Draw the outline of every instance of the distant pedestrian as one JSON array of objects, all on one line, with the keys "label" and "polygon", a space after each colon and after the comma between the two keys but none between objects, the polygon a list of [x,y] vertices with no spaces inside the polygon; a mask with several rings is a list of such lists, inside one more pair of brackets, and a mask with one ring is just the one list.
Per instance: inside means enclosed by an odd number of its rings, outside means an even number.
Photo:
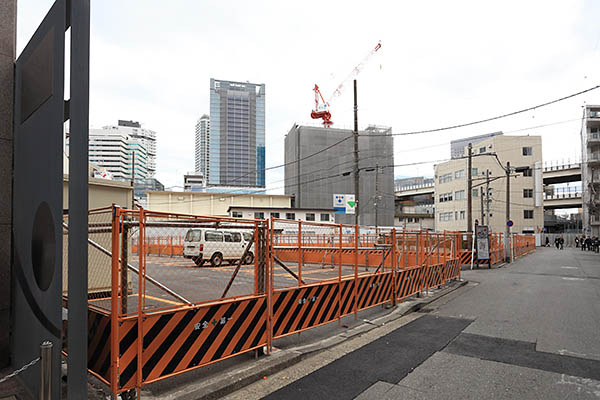
[{"label": "distant pedestrian", "polygon": [[550,243],[549,238],[550,237],[546,236],[545,243],[545,247],[549,247]]},{"label": "distant pedestrian", "polygon": [[575,240],[576,248],[579,248],[579,239],[576,235]]},{"label": "distant pedestrian", "polygon": [[560,248],[560,250],[563,250],[564,246],[564,238],[561,236],[559,240]]},{"label": "distant pedestrian", "polygon": [[591,251],[592,249],[592,241],[591,237],[587,237],[584,242],[585,243],[585,247],[587,251]]}]

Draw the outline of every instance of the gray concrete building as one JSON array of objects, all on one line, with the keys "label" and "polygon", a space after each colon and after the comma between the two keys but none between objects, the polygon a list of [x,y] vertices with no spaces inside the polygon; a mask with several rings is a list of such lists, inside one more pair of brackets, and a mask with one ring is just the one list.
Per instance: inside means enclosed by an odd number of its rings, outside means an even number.
[{"label": "gray concrete building", "polygon": [[[294,125],[285,137],[285,194],[294,196],[295,202],[294,206],[304,208],[332,208],[334,194],[354,194],[354,143],[352,130]],[[389,127],[370,126],[359,133],[360,198],[357,199],[361,225],[394,226],[394,181],[393,138]],[[354,224],[354,215],[335,214],[335,223]],[[342,142],[328,149],[331,145]]]}]

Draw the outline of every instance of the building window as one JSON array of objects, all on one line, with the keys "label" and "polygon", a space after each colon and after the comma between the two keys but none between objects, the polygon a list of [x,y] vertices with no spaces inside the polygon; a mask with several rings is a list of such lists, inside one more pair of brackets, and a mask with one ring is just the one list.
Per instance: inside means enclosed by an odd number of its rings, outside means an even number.
[{"label": "building window", "polygon": [[523,189],[523,197],[526,198],[533,198],[533,189]]},{"label": "building window", "polygon": [[472,176],[477,176],[478,174],[478,168],[472,168]]},{"label": "building window", "polygon": [[255,212],[254,214],[254,218],[257,219],[264,219],[264,212]]},{"label": "building window", "polygon": [[278,212],[272,212],[270,213],[271,217],[276,218],[280,218],[280,213]]},{"label": "building window", "polygon": [[315,221],[315,214],[313,213],[306,213],[306,221]]},{"label": "building window", "polygon": [[326,214],[321,214],[320,217],[320,221],[325,222],[329,221],[330,220],[329,218],[329,214],[328,214],[324,213]]},{"label": "building window", "polygon": [[465,198],[465,190],[455,191],[455,200],[464,200]]},{"label": "building window", "polygon": [[439,201],[440,203],[452,201],[453,197],[453,196],[452,192],[448,193],[444,193],[439,195]]},{"label": "building window", "polygon": [[533,219],[534,217],[534,210],[524,210],[524,219]]},{"label": "building window", "polygon": [[485,153],[486,151],[486,147],[481,147],[479,150],[480,155],[481,153]]},{"label": "building window", "polygon": [[523,171],[523,176],[530,177],[532,176],[532,169],[530,168],[526,169],[528,170]]},{"label": "building window", "polygon": [[465,171],[463,170],[459,170],[455,172],[455,179],[459,179],[464,177],[465,175]]},{"label": "building window", "polygon": [[438,179],[440,184],[447,183],[452,181],[452,173],[447,173],[449,174],[440,175]]},{"label": "building window", "polygon": [[232,213],[232,217],[237,218],[242,218],[243,216],[244,215],[240,212],[234,211]]},{"label": "building window", "polygon": [[286,219],[291,220],[295,220],[295,213],[286,213]]},{"label": "building window", "polygon": [[479,195],[479,190],[477,189],[472,189],[472,197],[478,197]]},{"label": "building window", "polygon": [[461,212],[460,210],[459,216],[460,220],[465,220],[465,212],[463,209]]},{"label": "building window", "polygon": [[453,212],[441,212],[443,213],[439,213],[439,221],[443,222],[446,221],[451,221],[453,216]]},{"label": "building window", "polygon": [[522,151],[523,156],[531,156],[532,154],[532,147],[524,147],[523,146]]}]

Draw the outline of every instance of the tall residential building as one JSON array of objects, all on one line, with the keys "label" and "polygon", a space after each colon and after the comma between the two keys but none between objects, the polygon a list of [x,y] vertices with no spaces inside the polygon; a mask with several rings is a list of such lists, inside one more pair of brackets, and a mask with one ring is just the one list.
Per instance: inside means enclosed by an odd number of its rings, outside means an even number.
[{"label": "tall residential building", "polygon": [[584,119],[581,132],[582,144],[582,170],[583,214],[583,226],[584,234],[592,236],[600,236],[600,106],[586,105],[584,112]]},{"label": "tall residential building", "polygon": [[207,169],[209,157],[209,152],[208,152],[210,140],[210,119],[208,115],[204,114],[196,123],[195,132],[195,173],[203,175],[205,178],[207,175]]},{"label": "tall residential building", "polygon": [[[514,224],[510,231],[516,233],[539,233],[544,225],[542,161],[542,142],[540,136],[508,136],[495,134],[482,137],[480,136],[464,139],[462,158],[454,157],[455,159],[435,166],[435,229],[439,231],[450,230],[467,231],[468,212],[467,208],[468,200],[467,196],[472,195],[472,224],[476,219],[490,226],[492,232],[505,233],[506,221],[506,163],[510,161],[511,167],[530,167],[523,173],[512,172],[510,179],[510,218]],[[468,143],[472,143],[472,193],[468,194]],[[489,170],[489,214],[487,205],[484,201],[482,213],[482,192],[486,187],[486,170]]]},{"label": "tall residential building", "polygon": [[208,186],[253,187],[265,187],[265,85],[246,82],[238,82],[210,79],[210,128],[206,130],[209,134],[206,144],[207,148],[206,165],[206,178]]},{"label": "tall residential building", "polygon": [[[285,138],[285,194],[295,195],[295,206],[303,208],[332,208],[334,194],[355,194],[354,185],[354,144],[352,130],[294,125]],[[394,197],[393,138],[391,134],[391,128],[371,126],[360,132],[358,144],[360,157],[359,161],[360,177],[359,198],[357,202],[359,209],[359,224],[364,225],[394,226]],[[336,214],[336,223],[354,224],[354,215]],[[338,142],[335,146],[328,148]]]},{"label": "tall residential building", "polygon": [[140,182],[150,177],[148,165],[149,159],[146,144],[140,139],[117,127],[110,126],[99,129],[90,129],[89,134],[89,161],[101,167],[106,169],[115,180],[130,181],[132,178],[132,169],[134,163],[135,165],[135,181]]}]

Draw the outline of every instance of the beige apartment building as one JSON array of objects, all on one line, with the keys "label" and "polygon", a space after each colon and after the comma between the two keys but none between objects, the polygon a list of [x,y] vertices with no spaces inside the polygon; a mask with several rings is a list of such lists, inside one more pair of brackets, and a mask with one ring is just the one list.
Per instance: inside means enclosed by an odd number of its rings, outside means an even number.
[{"label": "beige apartment building", "polygon": [[[506,222],[506,163],[510,162],[511,169],[510,186],[510,218],[514,224],[510,231],[514,233],[536,233],[541,231],[544,223],[543,208],[542,144],[540,136],[506,136],[501,133],[491,135],[474,137],[472,142],[472,219],[490,226],[491,232],[505,232]],[[468,219],[467,204],[468,172],[468,139],[461,139],[459,144],[465,144],[462,156],[455,151],[452,160],[435,166],[435,231],[453,230],[467,231]],[[482,209],[482,194],[485,194],[486,182],[486,170],[489,171],[489,214],[487,210],[487,198],[483,195],[483,213]],[[514,172],[514,167],[530,167],[527,171],[519,173]]]},{"label": "beige apartment building", "polygon": [[293,196],[287,195],[266,194],[224,193],[202,192],[193,192],[147,191],[147,209],[153,211],[188,214],[208,216],[218,216],[229,217],[229,208],[233,206],[250,207],[262,207],[271,208],[275,207],[286,208],[290,208],[292,204],[291,200]]}]

